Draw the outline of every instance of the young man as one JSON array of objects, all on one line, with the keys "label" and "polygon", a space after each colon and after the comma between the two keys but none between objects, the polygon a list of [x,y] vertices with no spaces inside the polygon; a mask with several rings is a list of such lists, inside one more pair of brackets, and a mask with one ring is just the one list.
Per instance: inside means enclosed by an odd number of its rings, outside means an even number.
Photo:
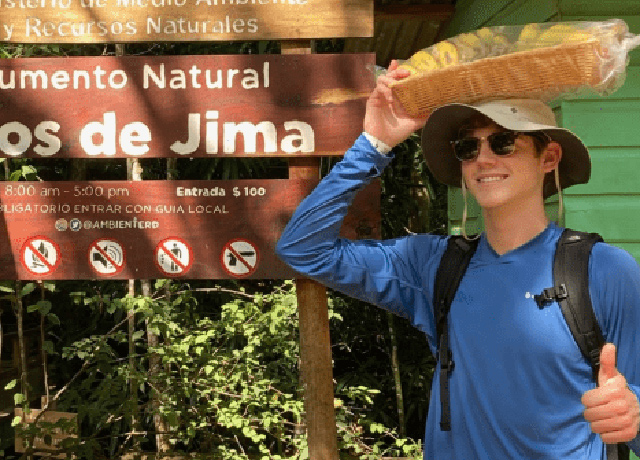
[{"label": "young man", "polygon": [[590,167],[587,149],[573,133],[556,127],[552,111],[538,100],[495,101],[471,106],[452,104],[436,109],[427,120],[408,117],[389,89],[390,82],[408,76],[394,62],[368,99],[363,133],[342,160],[299,207],[278,243],[278,255],[296,270],[332,288],[404,316],[426,334],[432,354],[437,348],[433,301],[435,275],[447,243],[447,237],[418,234],[385,241],[351,241],[338,238],[340,226],[354,195],[393,159],[385,153],[423,125],[423,149],[428,165],[438,180],[470,192],[482,207],[485,229],[451,306],[448,327],[455,367],[448,377],[451,414],[451,430],[441,430],[440,365],[435,373],[426,430],[424,458],[429,460],[482,459],[606,460],[605,443],[625,443],[640,454],[640,342],[635,338],[640,330],[640,267],[628,253],[604,243],[595,244],[590,258],[589,285],[594,310],[607,344],[602,350],[599,382],[594,382],[590,365],[582,356],[556,303],[540,309],[533,297],[553,285],[552,270],[554,254],[562,229],[547,219],[543,199],[556,192],[556,183],[562,188],[589,180]]}]

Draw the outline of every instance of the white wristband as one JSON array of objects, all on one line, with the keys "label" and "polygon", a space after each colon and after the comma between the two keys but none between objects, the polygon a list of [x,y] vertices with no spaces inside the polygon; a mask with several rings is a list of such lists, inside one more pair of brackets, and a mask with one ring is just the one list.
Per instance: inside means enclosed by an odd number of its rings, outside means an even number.
[{"label": "white wristband", "polygon": [[382,154],[386,154],[391,151],[392,147],[368,133],[364,132],[363,134],[365,137],[378,152]]}]

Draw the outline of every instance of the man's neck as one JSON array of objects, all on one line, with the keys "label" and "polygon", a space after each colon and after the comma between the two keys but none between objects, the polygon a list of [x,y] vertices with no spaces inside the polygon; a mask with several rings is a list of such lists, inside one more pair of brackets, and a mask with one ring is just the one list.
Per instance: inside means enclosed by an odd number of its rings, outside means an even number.
[{"label": "man's neck", "polygon": [[500,255],[502,255],[519,247],[526,243],[542,232],[549,225],[549,220],[545,212],[543,202],[532,206],[520,206],[515,209],[498,208],[486,209],[483,210],[485,229],[488,241],[492,248]]}]

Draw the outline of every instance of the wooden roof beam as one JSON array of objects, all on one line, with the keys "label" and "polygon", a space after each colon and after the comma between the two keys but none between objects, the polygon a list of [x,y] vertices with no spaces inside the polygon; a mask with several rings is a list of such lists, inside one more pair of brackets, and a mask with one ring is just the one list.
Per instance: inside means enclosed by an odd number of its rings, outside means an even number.
[{"label": "wooden roof beam", "polygon": [[432,21],[442,22],[451,18],[456,9],[451,5],[437,4],[421,4],[399,5],[392,5],[376,6],[374,9],[374,21],[395,20],[414,20],[418,19]]}]

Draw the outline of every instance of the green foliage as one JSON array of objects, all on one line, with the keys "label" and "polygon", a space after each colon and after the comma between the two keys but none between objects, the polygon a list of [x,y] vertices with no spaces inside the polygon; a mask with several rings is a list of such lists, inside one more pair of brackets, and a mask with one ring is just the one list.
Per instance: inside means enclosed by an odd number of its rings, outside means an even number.
[{"label": "green foliage", "polygon": [[[278,283],[264,292],[250,293],[241,288],[219,307],[201,304],[191,289],[160,281],[152,297],[91,294],[87,291],[77,291],[72,295],[76,302],[95,312],[101,310],[123,321],[105,333],[82,337],[63,349],[62,356],[68,362],[82,363],[81,378],[74,380],[59,402],[58,410],[77,412],[82,423],[79,440],[67,440],[66,449],[82,458],[113,458],[131,447],[154,450],[154,415],[160,415],[167,423],[166,433],[173,451],[215,455],[219,459],[308,459],[304,426],[304,406],[299,374],[299,346],[297,304],[293,282]],[[388,454],[418,455],[419,445],[410,440],[399,439],[394,431],[368,415],[379,391],[365,386],[340,384],[336,389],[335,404],[340,452],[363,459],[372,460]],[[126,314],[135,318],[133,355],[129,354]],[[20,426],[27,440],[44,434],[42,426]],[[29,309],[47,315],[51,314],[51,301],[35,302]],[[149,346],[149,331],[161,338],[158,346]],[[340,324],[342,316],[331,312],[332,322]],[[52,426],[58,429],[69,429],[60,425],[68,422],[60,421]]]},{"label": "green foliage", "polygon": [[336,418],[338,430],[338,442],[340,452],[347,452],[352,456],[365,460],[376,460],[383,456],[396,456],[411,457],[417,460],[422,458],[421,445],[409,439],[398,437],[396,431],[376,421],[366,415],[366,409],[374,404],[374,396],[380,392],[363,386],[351,387],[345,387],[337,393],[336,402]]},{"label": "green foliage", "polygon": [[12,159],[11,163],[5,158],[0,158],[0,163],[3,163],[5,168],[5,175],[6,179],[12,181],[27,180],[31,180],[31,181],[40,179],[37,168],[31,164],[31,160],[22,158]]},{"label": "green foliage", "polygon": [[[334,373],[337,384],[336,392],[340,392],[343,387],[356,387],[361,386],[371,389],[372,404],[360,405],[358,410],[363,411],[368,419],[376,421],[390,427],[399,427],[395,386],[390,359],[391,347],[388,332],[387,313],[379,308],[350,298],[336,292],[331,292],[333,311],[339,314],[340,320],[332,320],[332,330]],[[435,365],[434,357],[426,350],[427,343],[424,334],[416,329],[405,319],[395,316],[394,321],[398,343],[398,355],[404,395],[404,417],[407,429],[407,436],[414,439],[423,439],[427,414],[429,393]]]},{"label": "green foliage", "polygon": [[99,55],[106,54],[110,48],[113,49],[113,45],[59,45],[51,44],[47,45],[33,44],[15,44],[7,43],[0,46],[0,58],[9,58],[55,56],[71,56],[94,55]]},{"label": "green foliage", "polygon": [[426,166],[419,143],[419,134],[413,134],[408,140],[393,148],[394,160],[385,170],[382,177],[383,190],[381,207],[383,219],[382,223],[383,236],[387,238],[406,235],[408,231],[416,233],[430,232],[435,233],[444,233],[447,227],[446,187],[435,180]]}]

